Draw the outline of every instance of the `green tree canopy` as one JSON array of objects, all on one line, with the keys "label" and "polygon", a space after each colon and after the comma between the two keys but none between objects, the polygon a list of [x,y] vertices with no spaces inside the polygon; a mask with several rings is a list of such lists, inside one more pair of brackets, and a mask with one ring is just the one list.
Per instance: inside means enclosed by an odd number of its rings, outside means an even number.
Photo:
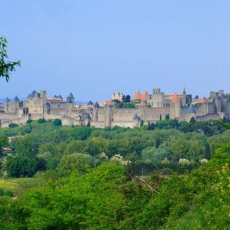
[{"label": "green tree canopy", "polygon": [[87,172],[89,170],[90,166],[91,159],[89,158],[93,158],[90,155],[78,153],[73,153],[75,154],[68,155],[64,155],[61,159],[59,163],[58,169],[59,173],[63,176],[69,176],[73,170],[77,170],[78,172],[82,174]]},{"label": "green tree canopy", "polygon": [[37,163],[35,159],[33,159],[20,155],[18,155],[14,157],[12,156],[7,157],[6,167],[7,171],[7,175],[10,177],[28,177],[33,176],[37,169]]}]

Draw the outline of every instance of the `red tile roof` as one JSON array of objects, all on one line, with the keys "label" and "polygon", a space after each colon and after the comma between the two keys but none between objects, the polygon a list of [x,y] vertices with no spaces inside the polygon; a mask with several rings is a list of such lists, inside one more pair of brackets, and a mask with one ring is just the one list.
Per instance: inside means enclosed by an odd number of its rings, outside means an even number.
[{"label": "red tile roof", "polygon": [[143,107],[147,106],[146,102],[143,100],[142,100],[140,104],[139,105],[139,106]]},{"label": "red tile roof", "polygon": [[175,93],[171,99],[172,102],[179,102],[179,98],[177,94]]},{"label": "red tile roof", "polygon": [[200,100],[200,103],[205,103],[206,101],[204,97]]},{"label": "red tile roof", "polygon": [[109,100],[109,102],[108,100],[106,104],[109,105],[113,105],[113,104],[112,100]]},{"label": "red tile roof", "polygon": [[147,100],[148,95],[147,91],[143,91],[145,92],[143,93],[141,99],[143,100]]},{"label": "red tile roof", "polygon": [[133,99],[134,100],[140,100],[142,97],[141,93],[139,92],[141,91],[137,91],[134,96]]}]

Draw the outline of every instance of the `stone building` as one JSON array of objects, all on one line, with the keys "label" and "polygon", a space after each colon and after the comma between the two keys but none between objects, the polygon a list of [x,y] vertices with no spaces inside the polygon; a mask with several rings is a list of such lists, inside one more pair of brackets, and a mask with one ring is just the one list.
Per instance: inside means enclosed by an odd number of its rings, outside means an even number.
[{"label": "stone building", "polygon": [[91,126],[100,127],[100,128],[116,126],[127,127],[134,127],[139,126],[141,122],[147,124],[168,116],[172,119],[177,119],[180,121],[189,121],[193,117],[198,121],[204,121],[210,119],[217,119],[225,117],[229,119],[230,113],[230,103],[226,98],[223,90],[216,92],[211,92],[209,97],[200,99],[197,97],[193,100],[191,94],[186,94],[185,88],[181,94],[165,94],[159,89],[153,89],[150,95],[146,90],[142,95],[138,90],[132,99],[134,101],[138,101],[136,108],[116,108],[113,103],[112,100],[117,99],[118,100],[122,99],[123,94],[117,92],[112,95],[112,99],[104,103],[93,102],[91,101],[85,105],[79,105],[75,104],[74,97],[71,92],[64,101],[61,95],[50,98],[47,98],[45,89],[39,93],[34,90],[30,93],[25,101],[20,101],[17,95],[12,102],[7,97],[4,106],[0,104],[0,127],[8,127],[9,123],[25,124],[27,120],[31,119],[34,120],[41,118],[52,119],[58,118],[62,120],[62,124],[67,126],[76,125],[86,125],[90,123]]}]

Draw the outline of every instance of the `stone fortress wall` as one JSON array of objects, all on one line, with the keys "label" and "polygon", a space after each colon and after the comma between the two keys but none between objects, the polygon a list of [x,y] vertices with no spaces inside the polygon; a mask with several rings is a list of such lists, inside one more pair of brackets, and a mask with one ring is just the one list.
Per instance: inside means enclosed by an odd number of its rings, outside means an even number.
[{"label": "stone fortress wall", "polygon": [[61,119],[63,125],[67,126],[76,125],[89,125],[102,128],[117,126],[133,128],[139,126],[142,121],[145,124],[151,123],[164,118],[169,115],[170,119],[177,119],[180,121],[189,121],[193,117],[199,121],[203,121],[211,119],[217,119],[225,117],[230,118],[230,102],[227,100],[223,90],[216,92],[210,92],[210,98],[198,98],[192,99],[192,94],[186,94],[185,88],[181,94],[166,94],[159,89],[156,88],[152,90],[152,94],[150,94],[146,91],[142,94],[138,91],[134,96],[132,100],[136,103],[136,108],[116,108],[112,100],[122,101],[123,94],[117,92],[112,95],[112,99],[105,104],[104,107],[100,107],[97,101],[94,105],[91,101],[86,105],[79,105],[75,104],[73,95],[71,92],[65,101],[60,95],[52,98],[47,98],[45,89],[39,93],[35,91],[28,95],[27,99],[24,101],[20,101],[17,96],[11,101],[7,98],[3,107],[1,105],[0,118],[0,127],[8,127],[9,123],[25,124],[28,119],[35,120],[40,118],[51,119]]}]

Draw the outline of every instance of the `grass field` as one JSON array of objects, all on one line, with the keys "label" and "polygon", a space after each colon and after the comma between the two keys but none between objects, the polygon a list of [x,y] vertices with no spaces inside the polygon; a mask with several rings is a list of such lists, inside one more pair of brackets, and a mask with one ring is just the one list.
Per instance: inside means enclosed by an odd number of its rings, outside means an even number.
[{"label": "grass field", "polygon": [[13,191],[14,195],[16,196],[20,195],[24,191],[29,188],[36,187],[38,183],[37,179],[33,178],[13,178],[11,179],[0,179],[0,189],[6,190],[10,190]]}]

